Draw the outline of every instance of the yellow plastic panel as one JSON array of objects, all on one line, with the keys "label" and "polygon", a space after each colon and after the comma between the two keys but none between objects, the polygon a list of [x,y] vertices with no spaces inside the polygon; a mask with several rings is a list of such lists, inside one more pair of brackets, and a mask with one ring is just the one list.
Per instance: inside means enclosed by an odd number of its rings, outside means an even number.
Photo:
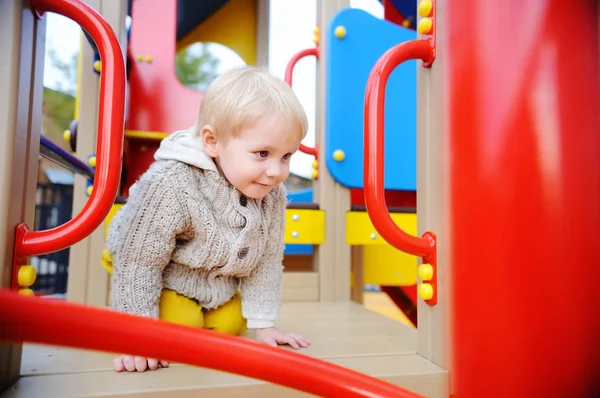
[{"label": "yellow plastic panel", "polygon": [[236,52],[248,65],[254,65],[256,61],[257,0],[231,0],[177,43],[177,52],[196,42],[212,42],[221,44]]},{"label": "yellow plastic panel", "polygon": [[325,214],[323,210],[295,209],[288,209],[286,212],[285,244],[320,244],[324,242],[325,238]]},{"label": "yellow plastic panel", "polygon": [[[389,245],[386,241],[380,237],[372,224],[367,212],[346,212],[346,240],[349,245]],[[417,236],[417,216],[413,213],[392,213],[391,215],[396,224],[400,226],[405,232],[411,235]]]},{"label": "yellow plastic panel", "polygon": [[369,245],[364,247],[363,251],[364,277],[364,284],[369,284],[395,286],[408,286],[416,284],[417,280],[417,257],[406,254],[397,250],[389,245]]}]

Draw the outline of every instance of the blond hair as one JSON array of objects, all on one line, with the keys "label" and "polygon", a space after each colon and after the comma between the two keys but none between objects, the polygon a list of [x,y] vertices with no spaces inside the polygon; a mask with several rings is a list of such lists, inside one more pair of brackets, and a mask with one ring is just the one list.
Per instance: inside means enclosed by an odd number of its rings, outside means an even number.
[{"label": "blond hair", "polygon": [[275,115],[285,120],[291,133],[296,134],[300,141],[304,138],[308,129],[308,122],[305,110],[289,85],[282,80],[259,68],[250,66],[246,66],[230,70],[216,78],[209,86],[203,96],[197,120],[194,127],[196,136],[205,125],[209,125],[214,129],[214,133],[217,137],[236,136],[240,130],[251,127],[261,118],[268,115]]}]

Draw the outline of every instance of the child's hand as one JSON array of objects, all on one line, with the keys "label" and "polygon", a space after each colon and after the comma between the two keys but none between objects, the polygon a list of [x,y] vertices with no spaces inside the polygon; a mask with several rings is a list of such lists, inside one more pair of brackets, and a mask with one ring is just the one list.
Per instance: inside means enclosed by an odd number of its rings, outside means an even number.
[{"label": "child's hand", "polygon": [[168,361],[154,359],[137,356],[125,355],[121,355],[113,360],[113,364],[115,371],[120,372],[127,370],[127,371],[131,372],[135,371],[142,372],[146,371],[147,369],[152,370],[157,370],[159,363],[161,367],[165,368],[169,366]]},{"label": "child's hand", "polygon": [[256,340],[271,346],[276,347],[280,344],[287,344],[296,349],[299,349],[300,347],[307,348],[311,343],[298,333],[287,333],[279,330],[275,328],[266,328],[262,329],[256,329]]}]

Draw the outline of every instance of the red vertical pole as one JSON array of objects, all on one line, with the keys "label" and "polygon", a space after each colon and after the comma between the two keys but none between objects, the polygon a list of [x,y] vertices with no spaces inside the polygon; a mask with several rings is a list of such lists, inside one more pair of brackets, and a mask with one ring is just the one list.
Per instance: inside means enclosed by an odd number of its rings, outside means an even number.
[{"label": "red vertical pole", "polygon": [[502,1],[450,0],[447,4],[447,31],[439,33],[449,38],[447,54],[449,124],[447,134],[452,161],[450,171],[452,243],[454,339],[454,386],[457,397],[600,397],[600,297],[597,292],[600,280],[600,80],[598,16],[596,0],[506,0]]}]

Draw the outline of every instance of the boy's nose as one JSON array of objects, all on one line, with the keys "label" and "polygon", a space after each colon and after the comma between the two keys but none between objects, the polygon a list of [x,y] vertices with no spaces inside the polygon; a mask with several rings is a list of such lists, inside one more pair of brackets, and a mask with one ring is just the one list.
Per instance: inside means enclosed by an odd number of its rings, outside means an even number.
[{"label": "boy's nose", "polygon": [[267,169],[265,174],[270,177],[275,178],[277,178],[281,176],[283,171],[281,165],[277,164],[271,164]]}]

